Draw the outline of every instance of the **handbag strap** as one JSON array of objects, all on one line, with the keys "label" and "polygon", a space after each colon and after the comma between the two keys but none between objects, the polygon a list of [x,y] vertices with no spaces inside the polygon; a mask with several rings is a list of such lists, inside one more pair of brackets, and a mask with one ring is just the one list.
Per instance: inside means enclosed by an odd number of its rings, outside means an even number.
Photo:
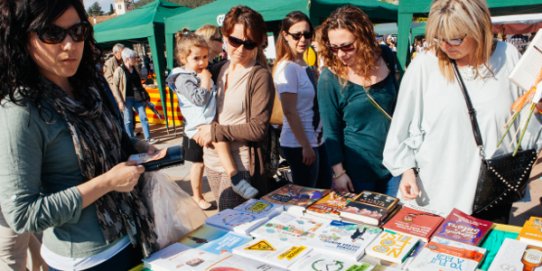
[{"label": "handbag strap", "polygon": [[484,152],[483,143],[480,130],[476,117],[476,112],[472,105],[472,103],[461,75],[459,71],[455,60],[452,60],[454,71],[455,76],[457,79],[463,94],[467,106],[471,124],[475,140],[476,143],[480,150],[480,156],[484,159]]}]

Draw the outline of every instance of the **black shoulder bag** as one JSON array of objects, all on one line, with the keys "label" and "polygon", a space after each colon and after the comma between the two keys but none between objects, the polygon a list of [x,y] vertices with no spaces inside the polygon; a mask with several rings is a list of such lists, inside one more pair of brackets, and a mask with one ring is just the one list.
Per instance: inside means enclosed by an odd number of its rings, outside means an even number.
[{"label": "black shoulder bag", "polygon": [[462,78],[454,60],[453,65],[455,75],[459,83],[467,105],[474,136],[476,143],[480,150],[480,156],[482,160],[476,191],[473,204],[473,214],[488,211],[502,204],[510,204],[522,198],[524,194],[532,167],[537,157],[536,149],[521,150],[514,157],[511,153],[496,158],[488,159],[484,158],[484,149],[480,131],[476,117],[476,113],[473,107]]}]

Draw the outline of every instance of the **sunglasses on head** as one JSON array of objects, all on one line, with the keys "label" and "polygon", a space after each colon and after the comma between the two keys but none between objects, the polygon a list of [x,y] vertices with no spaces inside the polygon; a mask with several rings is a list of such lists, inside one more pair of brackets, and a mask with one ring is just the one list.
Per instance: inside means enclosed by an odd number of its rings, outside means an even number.
[{"label": "sunglasses on head", "polygon": [[444,42],[451,46],[458,46],[462,44],[466,36],[466,35],[461,38],[448,39],[436,38],[433,39],[436,44],[437,42],[437,45],[441,45]]},{"label": "sunglasses on head", "polygon": [[289,35],[292,36],[293,39],[297,41],[301,39],[301,37],[304,37],[306,39],[311,39],[313,35],[313,33],[309,31],[305,31],[303,32],[299,32],[295,33],[285,32]]},{"label": "sunglasses on head", "polygon": [[255,42],[248,40],[242,40],[238,38],[231,36],[229,36],[228,39],[229,44],[236,48],[240,47],[242,44],[246,50],[251,50],[257,47],[258,46]]},{"label": "sunglasses on head", "polygon": [[344,53],[352,51],[355,49],[354,42],[352,42],[350,43],[338,46],[334,46],[330,44],[327,45],[327,48],[333,52],[335,54],[339,52],[339,50],[344,52]]},{"label": "sunglasses on head", "polygon": [[73,25],[67,29],[57,26],[52,24],[36,32],[40,40],[45,43],[50,44],[54,44],[61,43],[67,37],[68,33],[74,42],[82,42],[87,38],[89,26],[87,22],[80,22],[80,23]]}]

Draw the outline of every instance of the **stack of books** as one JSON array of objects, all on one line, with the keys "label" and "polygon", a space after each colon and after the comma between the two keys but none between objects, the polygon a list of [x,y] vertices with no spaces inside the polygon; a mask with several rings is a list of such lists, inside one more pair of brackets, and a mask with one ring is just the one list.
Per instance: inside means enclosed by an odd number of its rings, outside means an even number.
[{"label": "stack of books", "polygon": [[295,215],[301,216],[305,212],[306,208],[315,202],[327,195],[331,191],[328,189],[322,189],[306,187],[301,186],[293,184],[287,184],[279,188],[262,197],[262,199],[272,203],[282,205],[286,211]]},{"label": "stack of books", "polygon": [[388,195],[370,191],[363,191],[353,200],[346,204],[346,206],[340,213],[340,217],[346,220],[358,223],[363,223],[375,226],[381,225],[387,218],[392,216],[392,214],[398,210],[398,205],[399,199]]}]

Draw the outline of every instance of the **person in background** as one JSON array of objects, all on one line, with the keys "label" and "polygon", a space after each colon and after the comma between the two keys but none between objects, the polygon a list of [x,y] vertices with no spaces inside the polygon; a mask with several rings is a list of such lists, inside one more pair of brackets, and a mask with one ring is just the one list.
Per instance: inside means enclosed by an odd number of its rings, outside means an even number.
[{"label": "person in background", "polygon": [[[0,133],[0,206],[7,225],[17,234],[43,232],[41,255],[51,270],[127,270],[139,264],[145,250],[145,256],[158,248],[153,223],[138,191],[134,189],[145,167],[126,161],[131,153],[142,152],[153,154],[158,150],[143,141],[131,141],[123,130],[120,116],[103,75],[95,66],[101,55],[93,38],[93,31],[81,0],[63,0],[51,1],[30,0],[26,1],[0,1],[0,66],[10,68],[10,72],[0,73],[0,80],[5,83],[0,86],[0,126],[5,128]],[[2,240],[0,246],[9,245]],[[12,270],[3,266],[1,270]]]},{"label": "person in background", "polygon": [[223,44],[222,36],[220,32],[220,28],[213,25],[205,25],[195,30],[195,34],[203,37],[209,46],[209,54],[208,58],[209,60],[209,64],[212,65],[218,62],[225,60],[220,57],[220,53],[222,52]]},{"label": "person in background", "polygon": [[108,59],[106,60],[104,64],[103,69],[104,76],[108,83],[110,87],[110,89],[113,89],[113,79],[115,70],[122,64],[122,52],[125,46],[120,43],[118,43],[113,46],[112,51],[112,56]]},{"label": "person in background", "polygon": [[[456,208],[471,214],[481,163],[480,151],[475,141],[465,99],[458,81],[454,75],[453,66],[455,61],[476,112],[476,117],[481,133],[486,159],[513,152],[515,136],[507,136],[498,150],[497,143],[502,135],[504,126],[511,113],[511,105],[521,94],[521,90],[507,78],[521,56],[513,45],[493,40],[491,17],[485,0],[439,0],[432,3],[428,19],[426,37],[431,46],[425,53],[418,55],[411,63],[402,80],[395,116],[392,122],[384,151],[384,165],[396,176],[402,175],[400,186],[400,197],[404,200],[445,214]],[[505,204],[491,211],[477,215],[482,218],[503,223],[508,220],[511,204]],[[535,130],[527,133],[521,146],[530,148],[537,144],[540,132],[540,120],[535,120]],[[519,120],[511,130],[518,129]]]},{"label": "person in background", "polygon": [[124,125],[127,132],[131,137],[135,137],[134,133],[133,116],[133,109],[137,110],[143,131],[145,140],[152,144],[157,142],[157,140],[151,137],[149,125],[145,110],[147,102],[151,99],[142,85],[139,74],[135,68],[137,64],[137,56],[136,52],[129,48],[125,48],[122,53],[123,63],[115,70],[112,91],[117,103],[119,110],[124,114]]},{"label": "person in background", "polygon": [[320,53],[326,66],[320,76],[318,83],[318,99],[329,163],[333,170],[332,187],[339,192],[359,192],[367,190],[385,193],[391,195],[396,195],[398,179],[391,179],[391,174],[382,164],[382,152],[397,98],[397,83],[395,77],[395,60],[393,52],[386,46],[379,45],[376,40],[372,24],[367,15],[359,8],[348,5],[337,9],[322,24],[322,42],[328,47]]},{"label": "person in background", "polygon": [[[184,65],[169,77],[167,81],[173,81],[185,122],[183,144],[185,148],[185,153],[193,157],[196,163],[199,164],[203,162],[201,155],[203,150],[192,138],[197,131],[197,128],[202,125],[211,123],[214,119],[216,115],[216,88],[211,78],[211,73],[207,70],[209,45],[202,37],[192,33],[184,35],[177,35],[176,40],[177,55],[178,61]],[[212,142],[213,147],[218,154],[221,163],[226,173],[230,178],[233,190],[245,199],[253,198],[257,195],[258,191],[248,183],[238,171],[230,151],[230,145],[226,142]]]},{"label": "person in background", "polygon": [[308,17],[300,11],[294,11],[287,14],[281,23],[281,27],[276,45],[277,56],[273,71],[273,77],[280,99],[284,114],[282,128],[279,140],[282,152],[291,169],[293,182],[299,185],[310,187],[315,187],[318,176],[319,163],[317,130],[319,123],[319,114],[316,99],[316,72],[309,67],[303,58],[303,54],[311,44],[314,33],[314,29]]},{"label": "person in background", "polygon": [[[267,67],[262,45],[267,38],[265,24],[261,14],[245,6],[235,6],[225,16],[222,32],[229,57],[228,61],[214,67],[212,71],[214,81],[218,87],[217,98],[217,110],[216,121],[209,125],[199,126],[198,131],[193,138],[202,146],[209,146],[211,142],[226,141],[230,143],[230,149],[239,173],[263,194],[268,193],[269,177],[265,167],[267,160],[264,155],[264,147],[267,142],[267,133],[269,126],[269,121],[275,92],[271,75]],[[229,177],[225,172],[215,149],[207,147],[204,150],[204,162],[206,169],[206,173],[211,189],[218,203],[219,210],[235,207],[246,200],[233,191]]]}]

